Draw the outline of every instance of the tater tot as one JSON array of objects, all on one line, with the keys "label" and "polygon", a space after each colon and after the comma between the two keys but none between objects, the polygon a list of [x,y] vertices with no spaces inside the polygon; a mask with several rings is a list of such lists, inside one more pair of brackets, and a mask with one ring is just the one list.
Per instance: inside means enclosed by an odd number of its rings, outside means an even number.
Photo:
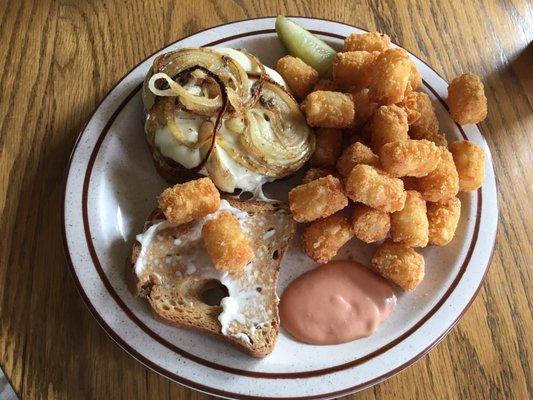
[{"label": "tater tot", "polygon": [[327,128],[348,128],[353,124],[354,116],[354,105],[351,96],[340,92],[320,91],[315,91],[308,95],[302,104],[302,108],[306,116],[307,123],[311,126]]},{"label": "tater tot", "polygon": [[439,131],[435,132],[430,132],[432,131],[421,129],[423,128],[417,128],[416,132],[409,130],[409,134],[412,139],[419,140],[426,140],[430,141],[434,143],[438,146],[442,146],[447,147],[448,143],[444,133]]},{"label": "tater tot", "polygon": [[411,64],[406,52],[402,49],[395,48],[387,50],[378,56],[373,66],[373,78],[370,87],[370,98],[374,101],[380,104],[391,104],[400,102],[403,98],[408,85],[411,72]]},{"label": "tater tot", "polygon": [[446,148],[440,147],[441,151],[440,160],[435,169],[426,176],[418,178],[418,188],[424,200],[435,202],[451,198],[456,196],[459,190],[459,179],[452,155]]},{"label": "tater tot", "polygon": [[206,249],[214,265],[217,269],[229,272],[239,272],[253,259],[254,253],[248,238],[244,233],[237,218],[229,211],[223,211],[215,218],[205,222],[202,228],[202,238]]},{"label": "tater tot", "polygon": [[379,165],[379,157],[375,154],[374,154],[370,148],[359,142],[355,142],[344,150],[341,156],[338,160],[336,166],[337,170],[342,176],[346,177],[350,172],[355,165],[362,164],[377,166]]},{"label": "tater tot", "polygon": [[300,238],[302,247],[305,253],[318,263],[325,263],[331,260],[336,255],[340,248],[352,238],[353,234],[351,226],[348,220],[339,213],[337,213],[326,218],[315,221],[305,227]]},{"label": "tater tot", "polygon": [[182,224],[187,223],[205,216],[218,210],[220,206],[220,195],[212,180],[206,177],[191,181],[168,188],[158,197],[158,206],[163,212],[168,221],[177,224]]},{"label": "tater tot", "polygon": [[403,209],[391,214],[391,236],[393,241],[402,243],[410,247],[427,247],[429,230],[428,229],[428,221],[426,203],[418,192],[414,191],[407,191],[406,196],[405,205]]},{"label": "tater tot", "polygon": [[313,88],[319,79],[319,75],[317,71],[299,58],[287,55],[278,60],[276,69],[280,74],[288,85],[292,92],[300,99],[305,98],[313,89]]},{"label": "tater tot", "polygon": [[447,245],[453,239],[460,217],[461,204],[459,199],[455,197],[435,203],[429,202],[427,204],[427,213],[429,224],[429,244],[433,245],[442,246]]},{"label": "tater tot", "polygon": [[432,103],[428,95],[422,92],[414,92],[416,97],[416,102],[414,105],[415,109],[420,115],[418,119],[409,126],[409,133],[412,138],[417,139],[426,139],[425,135],[429,133],[437,133],[439,129],[439,123]]},{"label": "tater tot", "polygon": [[447,101],[452,119],[459,124],[474,124],[483,121],[487,115],[487,99],[484,92],[484,86],[479,77],[473,74],[464,74],[454,78],[448,87],[448,97]]},{"label": "tater tot", "polygon": [[374,102],[370,101],[368,88],[364,88],[364,89],[352,92],[352,97],[354,105],[355,112],[354,119],[354,127],[359,128],[363,126],[371,117],[377,108],[378,104]]},{"label": "tater tot", "polygon": [[369,86],[372,80],[373,70],[373,65],[379,53],[375,52],[361,51],[352,51],[354,52],[337,53],[333,61],[333,78],[335,82],[341,85],[352,85],[359,89],[361,89]]},{"label": "tater tot", "polygon": [[366,243],[373,243],[385,239],[390,229],[391,223],[389,214],[385,212],[372,208],[360,203],[356,203],[353,210],[352,221],[352,226],[355,237]]},{"label": "tater tot", "polygon": [[476,190],[482,186],[484,178],[484,154],[482,149],[470,141],[455,141],[450,146],[450,152],[452,153],[454,162],[459,176],[459,190],[464,191],[469,191]]},{"label": "tater tot", "polygon": [[404,290],[411,291],[415,289],[424,278],[425,270],[425,264],[423,256],[419,254],[411,248],[400,243],[395,243],[391,240],[388,240],[379,246],[372,259],[372,266],[380,275],[394,283]]},{"label": "tater tot", "polygon": [[392,212],[400,210],[404,207],[405,199],[406,195],[404,190],[403,183],[400,179],[394,178],[387,175],[383,172],[371,166],[360,164],[352,168],[345,181],[346,193],[350,199],[367,205],[385,212]]},{"label": "tater tot", "polygon": [[322,79],[317,82],[312,91],[328,91],[341,92],[342,90],[342,86],[337,83],[331,80],[326,79]]},{"label": "tater tot", "polygon": [[422,79],[419,71],[415,63],[410,59],[409,59],[411,66],[409,78],[409,83],[413,91],[414,90],[415,90],[422,86]]},{"label": "tater tot", "polygon": [[343,47],[343,52],[356,51],[369,51],[367,52],[377,51],[382,52],[389,48],[390,44],[390,40],[389,36],[376,32],[362,33],[364,34],[353,33],[346,37]]},{"label": "tater tot", "polygon": [[422,177],[434,170],[439,162],[441,149],[432,142],[425,140],[415,140],[409,139],[407,140],[394,142],[385,144],[380,148],[379,157],[382,169],[386,172],[393,176],[398,177],[410,176],[415,177]]},{"label": "tater tot", "polygon": [[304,175],[302,179],[301,184],[305,184],[317,179],[325,177],[329,175],[335,176],[334,175],[336,174],[332,171],[327,169],[319,168],[310,168]]},{"label": "tater tot", "polygon": [[413,91],[410,84],[408,84],[404,97],[401,102],[397,103],[399,107],[403,108],[407,115],[407,120],[409,125],[411,125],[415,122],[420,118],[420,112],[418,112],[417,107],[418,92]]},{"label": "tater tot", "polygon": [[338,179],[332,176],[328,176],[311,181],[306,184],[295,187],[289,193],[289,205],[294,219],[298,222],[307,222],[326,217],[346,207],[348,203],[348,198],[344,195],[341,183]]},{"label": "tater tot", "polygon": [[407,140],[409,138],[408,131],[407,114],[403,109],[395,105],[390,105],[386,106],[380,106],[374,113],[370,124],[372,149],[377,152],[383,145],[387,143]]},{"label": "tater tot", "polygon": [[342,150],[342,144],[343,138],[342,131],[338,129],[324,128],[318,128],[315,133],[316,142],[315,146],[315,150],[309,162],[310,165],[315,167],[330,168],[334,168],[337,160]]}]

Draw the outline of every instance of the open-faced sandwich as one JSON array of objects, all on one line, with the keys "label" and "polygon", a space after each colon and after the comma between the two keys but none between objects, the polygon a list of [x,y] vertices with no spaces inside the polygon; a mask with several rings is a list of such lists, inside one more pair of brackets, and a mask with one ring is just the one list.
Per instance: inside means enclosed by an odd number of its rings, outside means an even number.
[{"label": "open-faced sandwich", "polygon": [[131,260],[132,266],[130,278],[133,293],[147,298],[156,316],[168,323],[214,334],[239,346],[252,355],[258,357],[265,356],[273,350],[279,330],[278,301],[276,286],[281,260],[294,234],[295,224],[287,208],[278,203],[252,201],[244,202],[230,198],[221,200],[219,193],[210,178],[200,178],[165,190],[158,199],[158,206],[150,216],[133,249]]},{"label": "open-faced sandwich", "polygon": [[314,134],[307,124],[298,104],[289,92],[283,79],[277,72],[265,66],[254,56],[246,52],[227,48],[187,48],[164,54],[156,59],[144,82],[143,100],[147,116],[145,127],[146,135],[158,171],[166,179],[173,182],[182,182],[200,175],[208,175],[220,190],[231,193],[236,189],[257,193],[263,184],[289,175],[300,169],[310,157],[314,149]]}]

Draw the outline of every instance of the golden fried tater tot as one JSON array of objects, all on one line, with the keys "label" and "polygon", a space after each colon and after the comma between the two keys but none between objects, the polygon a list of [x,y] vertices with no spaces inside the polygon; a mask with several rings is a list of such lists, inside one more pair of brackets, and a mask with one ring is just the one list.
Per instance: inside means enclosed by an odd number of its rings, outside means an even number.
[{"label": "golden fried tater tot", "polygon": [[381,166],[383,170],[393,176],[398,177],[410,176],[415,177],[421,177],[426,175],[435,169],[440,159],[440,148],[433,143],[427,140],[415,140],[409,139],[407,140],[394,142],[385,144],[380,148],[379,155]]},{"label": "golden fried tater tot", "polygon": [[424,278],[425,270],[425,264],[423,256],[417,253],[415,250],[400,243],[395,243],[390,239],[381,244],[378,248],[372,259],[372,266],[380,275],[393,282],[406,291],[411,291],[415,289]]},{"label": "golden fried tater tot", "polygon": [[317,179],[325,177],[329,175],[335,176],[335,172],[332,171],[327,169],[319,168],[309,168],[304,175],[300,184],[305,184]]},{"label": "golden fried tater tot", "polygon": [[352,85],[356,87],[356,89],[361,89],[369,86],[372,80],[373,71],[373,65],[379,53],[375,52],[359,51],[352,51],[354,52],[337,53],[333,62],[333,75],[334,81],[340,85]]},{"label": "golden fried tater tot", "polygon": [[459,124],[475,124],[484,120],[487,115],[487,99],[484,92],[484,86],[481,80],[477,75],[471,74],[464,74],[454,78],[448,87],[448,97],[447,101],[452,119]]},{"label": "golden fried tater tot", "polygon": [[163,212],[168,221],[177,224],[182,224],[187,223],[205,216],[218,210],[220,206],[220,195],[212,180],[206,177],[191,181],[168,188],[158,197],[158,206]]},{"label": "golden fried tater tot", "polygon": [[352,91],[352,97],[354,105],[355,111],[354,122],[354,126],[357,130],[364,125],[371,117],[377,108],[378,104],[374,102],[370,101],[368,87],[358,91]]},{"label": "golden fried tater tot", "polygon": [[376,32],[362,33],[364,34],[353,33],[346,37],[343,48],[343,52],[358,51],[369,51],[367,52],[377,51],[382,52],[389,48],[390,44],[390,40],[389,36]]},{"label": "golden fried tater tot", "polygon": [[426,203],[418,192],[414,191],[407,191],[405,205],[403,209],[391,214],[391,236],[393,241],[402,243],[410,247],[423,247],[427,246],[428,240],[428,221]]},{"label": "golden fried tater tot", "polygon": [[389,214],[385,212],[372,208],[360,203],[356,203],[353,210],[352,225],[355,237],[367,243],[373,243],[385,239],[390,229],[391,223]]},{"label": "golden fried tater tot", "polygon": [[416,90],[422,86],[422,79],[419,71],[415,63],[410,59],[409,59],[411,66],[411,68],[409,78],[409,83],[412,90]]},{"label": "golden fried tater tot", "polygon": [[435,202],[451,198],[456,196],[459,190],[459,179],[452,155],[446,148],[440,147],[441,151],[440,160],[435,169],[426,176],[418,178],[418,188],[424,200]]},{"label": "golden fried tater tot", "polygon": [[409,134],[414,139],[426,139],[428,134],[429,133],[433,134],[438,132],[439,128],[439,123],[432,103],[428,95],[422,92],[413,92],[416,97],[415,109],[420,115],[418,119],[409,126]]},{"label": "golden fried tater tot", "polygon": [[409,125],[415,123],[420,117],[420,112],[417,111],[418,105],[417,107],[418,92],[413,91],[410,84],[408,84],[404,97],[401,102],[397,103],[399,107],[403,108],[407,115],[407,120]]},{"label": "golden fried tater tot", "polygon": [[378,167],[379,163],[379,157],[375,154],[374,154],[370,148],[359,142],[355,142],[355,143],[347,147],[343,152],[341,156],[338,160],[336,166],[338,171],[342,176],[346,177],[350,172],[355,165],[362,164],[370,165]]},{"label": "golden fried tater tot", "polygon": [[324,128],[320,128],[316,130],[315,135],[316,139],[315,150],[309,162],[310,165],[315,167],[330,168],[334,168],[337,160],[342,151],[342,144],[343,138],[342,131],[338,129]]},{"label": "golden fried tater tot", "polygon": [[376,60],[373,67],[374,68],[372,82],[369,88],[371,100],[381,104],[391,104],[400,102],[403,98],[408,85],[411,72],[411,63],[405,51],[401,49],[396,48],[387,50],[379,55]]},{"label": "golden fried tater tot", "polygon": [[336,178],[332,176],[327,176],[312,181],[306,184],[295,187],[289,193],[289,205],[294,219],[298,222],[308,222],[331,215],[347,206],[348,200],[344,194],[341,182]]},{"label": "golden fried tater tot", "polygon": [[430,202],[427,203],[427,213],[429,224],[429,244],[441,246],[447,245],[453,239],[459,221],[461,206],[460,200],[456,197],[453,198],[434,203]]},{"label": "golden fried tater tot", "polygon": [[325,91],[342,92],[342,86],[335,82],[331,80],[326,79],[322,79],[317,82],[312,91]]},{"label": "golden fried tater tot", "polygon": [[237,218],[229,211],[223,211],[215,218],[205,222],[202,228],[202,238],[206,249],[214,265],[217,269],[229,272],[239,272],[253,259],[254,253],[248,237],[244,234]]},{"label": "golden fried tater tot", "polygon": [[438,146],[442,146],[447,147],[448,143],[444,133],[442,132],[432,132],[428,130],[422,128],[418,128],[415,130],[409,130],[409,134],[412,139],[419,140],[426,140],[430,141],[434,143]]},{"label": "golden fried tater tot", "polygon": [[392,212],[400,210],[404,207],[405,199],[406,195],[404,190],[403,183],[400,179],[394,178],[387,175],[383,172],[371,166],[360,164],[352,168],[345,181],[346,194],[350,199],[367,205],[385,212]]},{"label": "golden fried tater tot", "polygon": [[354,105],[351,96],[340,92],[320,91],[316,91],[309,94],[301,105],[306,117],[307,123],[311,126],[327,128],[348,128],[353,124],[354,116]]},{"label": "golden fried tater tot", "polygon": [[352,227],[347,219],[339,213],[314,221],[304,228],[301,237],[301,245],[305,253],[318,263],[325,263],[331,260],[337,253],[339,249],[353,237]]},{"label": "golden fried tater tot", "polygon": [[482,186],[484,178],[484,153],[482,149],[470,141],[455,141],[450,146],[450,152],[452,153],[454,162],[459,176],[459,190],[464,191],[470,191],[479,189]]},{"label": "golden fried tater tot", "polygon": [[387,143],[407,140],[409,138],[408,131],[407,114],[403,109],[395,105],[389,105],[387,106],[381,106],[374,112],[370,126],[372,147],[374,151],[378,152],[383,145]]},{"label": "golden fried tater tot", "polygon": [[276,69],[286,82],[293,93],[300,99],[305,98],[313,89],[313,88],[319,79],[319,75],[317,71],[299,58],[287,55],[278,60]]}]

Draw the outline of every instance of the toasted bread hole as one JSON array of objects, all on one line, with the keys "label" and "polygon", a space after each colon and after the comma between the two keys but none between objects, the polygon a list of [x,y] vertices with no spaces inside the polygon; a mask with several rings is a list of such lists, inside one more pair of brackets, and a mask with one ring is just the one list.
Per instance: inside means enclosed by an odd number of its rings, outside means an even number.
[{"label": "toasted bread hole", "polygon": [[219,305],[221,300],[225,297],[229,296],[229,293],[227,287],[217,280],[213,279],[205,282],[200,291],[200,297],[202,301],[206,304],[210,306],[215,306]]},{"label": "toasted bread hole", "polygon": [[279,258],[279,252],[280,251],[276,250],[272,253],[272,257],[275,261],[276,260]]},{"label": "toasted bread hole", "polygon": [[244,191],[239,194],[239,200],[243,201],[247,201],[251,199],[253,197],[253,193],[252,193],[248,191]]}]

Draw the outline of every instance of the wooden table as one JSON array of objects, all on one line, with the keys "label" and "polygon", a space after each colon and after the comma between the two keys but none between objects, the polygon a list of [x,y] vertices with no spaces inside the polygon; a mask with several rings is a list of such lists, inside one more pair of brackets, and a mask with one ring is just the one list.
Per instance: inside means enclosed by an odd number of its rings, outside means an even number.
[{"label": "wooden table", "polygon": [[343,21],[373,30],[382,30],[449,79],[466,70],[483,76],[489,103],[489,116],[482,126],[492,151],[499,187],[500,223],[491,269],[479,295],[464,318],[441,344],[419,362],[391,379],[350,398],[365,399],[524,399],[533,396],[532,288],[532,216],[533,58],[533,9],[529,0],[440,2],[349,1],[143,1],[1,1],[0,14],[0,364],[22,398],[101,399],[202,399],[208,397],[172,383],[147,369],[116,346],[92,318],[78,294],[66,265],[62,247],[60,218],[63,173],[70,152],[79,131],[102,97],[126,72],[153,51],[185,35],[232,20],[280,14],[313,16]]}]

